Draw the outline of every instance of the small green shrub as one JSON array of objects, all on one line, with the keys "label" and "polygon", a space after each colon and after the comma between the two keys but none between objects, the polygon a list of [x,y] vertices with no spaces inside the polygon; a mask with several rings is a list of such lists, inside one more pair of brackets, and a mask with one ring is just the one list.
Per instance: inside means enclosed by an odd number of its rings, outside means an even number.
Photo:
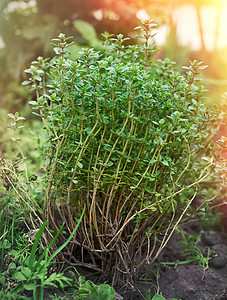
[{"label": "small green shrub", "polygon": [[180,245],[183,249],[181,253],[182,257],[184,257],[189,262],[194,262],[198,263],[199,266],[201,266],[206,269],[209,267],[209,261],[211,258],[210,253],[210,249],[208,246],[206,255],[197,245],[198,244],[201,238],[201,234],[195,234],[189,235],[185,234],[182,237],[182,239],[179,243]]},{"label": "small green shrub", "polygon": [[[155,260],[168,241],[174,230],[187,214],[190,205],[200,189],[200,184],[209,178],[216,167],[217,153],[212,139],[222,118],[222,114],[214,108],[208,108],[199,101],[204,89],[196,79],[198,72],[206,67],[194,60],[186,70],[185,76],[175,71],[173,62],[168,59],[156,61],[151,60],[156,48],[148,42],[152,36],[149,31],[155,25],[148,21],[136,29],[143,32],[145,40],[143,47],[133,45],[123,46],[125,39],[120,33],[115,39],[105,32],[105,55],[90,49],[85,49],[77,61],[72,61],[67,58],[68,39],[63,33],[53,40],[56,55],[51,61],[39,57],[26,71],[31,77],[23,84],[31,84],[37,98],[30,102],[35,112],[43,121],[47,136],[43,149],[44,169],[37,181],[43,185],[44,201],[41,214],[44,220],[49,220],[55,229],[59,230],[62,222],[66,222],[68,234],[72,233],[76,225],[75,217],[80,216],[85,203],[86,210],[82,221],[73,239],[72,250],[83,248],[90,256],[87,266],[99,271],[114,284],[133,286],[135,269],[144,261],[151,263]],[[143,246],[147,246],[146,258],[141,262],[140,255]],[[55,218],[57,210],[61,220]],[[13,188],[18,192],[18,188],[14,183]]]}]

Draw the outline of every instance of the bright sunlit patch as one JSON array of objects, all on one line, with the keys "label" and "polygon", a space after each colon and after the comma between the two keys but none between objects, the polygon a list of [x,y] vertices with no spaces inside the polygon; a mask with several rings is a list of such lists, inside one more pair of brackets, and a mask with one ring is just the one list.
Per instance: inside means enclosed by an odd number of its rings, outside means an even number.
[{"label": "bright sunlit patch", "polygon": [[227,0],[206,0],[208,1],[201,0],[197,0],[197,4],[200,5],[207,5],[219,7],[221,8],[227,5]]},{"label": "bright sunlit patch", "polygon": [[[204,40],[205,48],[208,50],[221,49],[227,46],[227,0],[222,3],[222,7],[215,5],[203,5],[199,8],[200,16],[201,16],[202,34]],[[192,5],[182,5],[175,10],[174,15],[174,20],[177,25],[177,32],[179,39],[180,43],[185,46],[189,46],[193,50],[197,50],[201,49],[201,32],[200,32],[196,7]],[[216,2],[219,4],[221,2]]]},{"label": "bright sunlit patch", "polygon": [[[175,8],[173,16],[174,21],[177,26],[177,32],[180,43],[185,46],[189,46],[193,50],[197,50],[201,49],[202,44],[200,39],[203,38],[206,50],[222,49],[227,47],[227,0],[211,0],[207,1],[205,6],[204,1],[198,0],[197,6],[192,4],[184,5],[183,3]],[[160,45],[164,43],[168,32],[168,26],[162,26],[157,30],[158,34],[155,38],[156,42]],[[149,19],[149,16],[144,8],[137,12],[137,17],[142,20]],[[202,31],[202,35],[199,27],[198,18],[198,10],[201,18]]]},{"label": "bright sunlit patch", "polygon": [[[218,48],[220,43],[219,42],[220,38],[219,33],[222,21],[220,17],[220,24],[218,24],[218,16],[219,10],[215,7],[209,6],[205,6],[201,9],[202,27],[203,25],[204,34],[204,38],[206,49],[211,50],[215,49],[213,48]],[[217,37],[216,35],[217,32]]]},{"label": "bright sunlit patch", "polygon": [[184,5],[182,6],[181,6],[175,10],[173,18],[177,25],[177,33],[179,40],[180,44],[184,46],[189,46],[192,50],[197,50],[201,47],[201,43],[200,38],[198,32],[198,22],[196,16],[196,12],[194,6],[190,5]]},{"label": "bright sunlit patch", "polygon": [[137,18],[141,20],[146,20],[150,19],[150,17],[144,9],[139,10],[136,14]]},{"label": "bright sunlit patch", "polygon": [[[213,50],[215,47],[220,48],[227,46],[227,28],[226,24],[227,14],[227,9],[223,9],[218,24],[218,14],[219,12],[217,8],[213,6],[202,6],[200,9],[202,28],[202,32],[205,46],[207,50]],[[194,50],[199,50],[201,47],[201,38],[196,10],[196,9],[193,5],[188,5],[179,7],[175,12],[174,18],[177,23],[178,34],[179,38],[181,44],[186,46],[188,45]]]},{"label": "bright sunlit patch", "polygon": [[226,6],[222,9],[221,14],[221,22],[219,32],[219,37],[218,44],[219,48],[222,48],[227,47],[227,0],[226,2]]},{"label": "bright sunlit patch", "polygon": [[103,19],[103,11],[100,9],[95,11],[94,10],[93,14],[95,18],[99,21]]},{"label": "bright sunlit patch", "polygon": [[3,48],[4,47],[4,43],[2,38],[0,36],[0,48]]},{"label": "bright sunlit patch", "polygon": [[9,3],[7,7],[7,11],[10,12],[14,11],[16,8],[25,9],[31,7],[33,8],[36,7],[36,1],[34,0],[28,0],[27,2],[23,1],[13,1]]}]

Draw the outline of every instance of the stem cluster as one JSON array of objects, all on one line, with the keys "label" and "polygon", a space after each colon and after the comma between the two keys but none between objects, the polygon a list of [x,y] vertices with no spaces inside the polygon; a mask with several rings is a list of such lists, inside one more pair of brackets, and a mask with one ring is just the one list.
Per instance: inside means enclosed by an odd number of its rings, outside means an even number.
[{"label": "stem cluster", "polygon": [[[143,28],[146,41],[144,47],[123,46],[124,39],[122,35],[105,43],[106,47],[104,55],[91,49],[84,50],[78,62],[67,59],[67,39],[61,34],[54,42],[57,55],[50,62],[40,59],[32,64],[31,68],[26,70],[31,76],[29,80],[36,91],[36,99],[30,103],[42,119],[47,133],[47,140],[44,148],[45,164],[43,219],[48,220],[58,231],[62,222],[66,223],[68,234],[72,233],[77,223],[77,219],[86,204],[86,209],[81,223],[70,245],[70,262],[86,265],[100,271],[112,280],[112,285],[116,284],[132,286],[136,268],[144,261],[151,263],[157,257],[180,222],[184,220],[189,207],[200,188],[200,184],[209,177],[215,165],[215,151],[211,137],[215,134],[221,116],[213,109],[209,109],[199,102],[202,88],[195,84],[194,78],[198,69],[192,74],[185,77],[174,70],[172,62],[167,59],[163,61],[151,62],[148,55],[148,40],[151,36],[148,32],[153,25],[145,23]],[[141,260],[140,255],[144,245],[147,245],[147,255]],[[80,263],[76,257],[76,249],[81,249]],[[191,68],[201,67],[200,63],[193,62]],[[90,263],[84,259],[85,251],[90,257]],[[112,36],[105,34],[107,39]],[[61,233],[63,239],[67,238]]]}]

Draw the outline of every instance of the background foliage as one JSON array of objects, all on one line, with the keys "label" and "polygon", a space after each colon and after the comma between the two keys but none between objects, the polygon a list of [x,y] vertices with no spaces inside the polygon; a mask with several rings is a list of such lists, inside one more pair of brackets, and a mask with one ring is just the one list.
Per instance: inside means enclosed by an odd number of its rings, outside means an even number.
[{"label": "background foliage", "polygon": [[[136,37],[132,33],[132,29],[138,25],[138,11],[145,8],[150,17],[154,19],[160,25],[165,23],[168,28],[168,35],[166,43],[158,55],[169,58],[180,63],[181,65],[186,64],[189,58],[192,60],[196,57],[197,59],[205,61],[209,60],[209,66],[208,73],[210,77],[214,77],[220,79],[227,75],[225,74],[222,61],[222,68],[220,68],[220,55],[213,54],[207,51],[203,41],[204,37],[203,28],[200,26],[200,34],[202,46],[201,53],[192,54],[189,49],[180,46],[177,35],[177,30],[173,14],[175,8],[180,5],[189,3],[195,5],[197,12],[198,20],[201,19],[201,7],[205,4],[211,4],[210,0],[198,1],[191,1],[183,0],[169,1],[165,0],[153,1],[139,0],[141,1],[130,0],[108,1],[86,0],[82,1],[67,0],[67,5],[61,0],[16,0],[2,0],[0,4],[0,35],[4,43],[4,47],[0,49],[0,67],[2,71],[0,75],[0,107],[8,107],[8,110],[15,111],[24,106],[29,96],[27,90],[23,88],[20,84],[23,79],[23,71],[36,56],[52,56],[49,42],[53,36],[57,36],[60,32],[64,32],[69,36],[73,36],[76,43],[73,47],[72,52],[76,55],[81,49],[81,45],[91,46],[99,50],[101,46],[100,40],[102,32],[106,31],[116,34],[121,33],[125,35],[131,34],[131,43],[136,42]],[[210,82],[212,89],[222,92],[224,83],[214,81]]]}]

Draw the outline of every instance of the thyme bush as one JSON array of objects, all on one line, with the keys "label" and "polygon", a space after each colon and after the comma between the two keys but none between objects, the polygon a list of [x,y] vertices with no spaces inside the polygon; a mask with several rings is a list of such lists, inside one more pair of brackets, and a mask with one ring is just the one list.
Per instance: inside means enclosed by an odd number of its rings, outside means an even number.
[{"label": "thyme bush", "polygon": [[[190,205],[200,189],[200,184],[209,178],[216,165],[217,154],[212,138],[216,132],[223,115],[214,108],[208,108],[199,101],[203,93],[203,87],[196,78],[199,71],[205,68],[200,62],[194,61],[187,67],[185,76],[174,69],[174,63],[168,59],[155,61],[150,58],[155,52],[155,46],[150,43],[152,22],[145,22],[136,29],[142,31],[145,39],[145,46],[123,45],[126,39],[120,34],[114,38],[105,32],[105,54],[89,49],[84,50],[77,61],[72,61],[67,58],[68,39],[63,33],[53,40],[56,56],[51,60],[39,57],[26,71],[31,76],[24,84],[31,84],[36,93],[36,99],[30,102],[36,114],[43,120],[47,135],[46,143],[43,147],[43,155],[45,159],[44,175],[42,182],[44,187],[43,220],[49,220],[57,231],[65,221],[68,234],[72,233],[85,204],[86,208],[83,219],[70,245],[70,262],[80,263],[99,271],[114,284],[133,286],[137,267],[144,262],[152,263],[164,247],[176,227],[186,216]],[[81,250],[81,258],[76,257],[77,249]],[[141,257],[142,250],[146,246],[145,256]],[[86,261],[84,253],[88,253],[90,258]]]}]

